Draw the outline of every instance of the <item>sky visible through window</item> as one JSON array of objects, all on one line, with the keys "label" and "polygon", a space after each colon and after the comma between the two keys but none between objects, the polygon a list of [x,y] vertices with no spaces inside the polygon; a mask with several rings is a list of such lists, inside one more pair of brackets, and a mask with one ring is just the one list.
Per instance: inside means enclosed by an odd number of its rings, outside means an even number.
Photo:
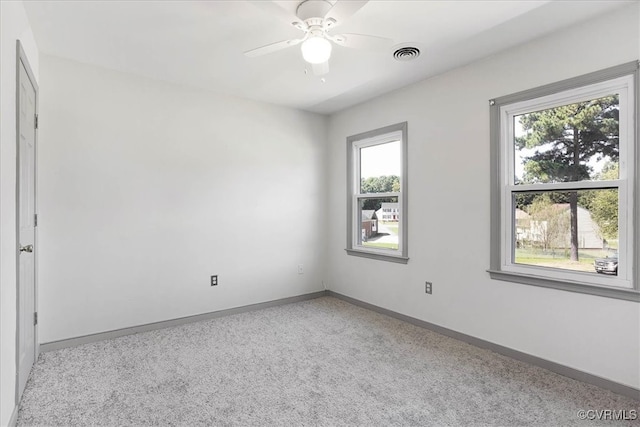
[{"label": "sky visible through window", "polygon": [[377,177],[394,175],[401,176],[401,146],[400,141],[394,141],[392,142],[367,147],[361,149],[361,178]]}]

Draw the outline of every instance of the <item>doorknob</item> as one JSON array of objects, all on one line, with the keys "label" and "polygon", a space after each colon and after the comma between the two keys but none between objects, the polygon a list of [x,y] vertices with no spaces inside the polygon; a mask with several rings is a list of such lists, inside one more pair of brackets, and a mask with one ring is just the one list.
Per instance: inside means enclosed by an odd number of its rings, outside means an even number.
[{"label": "doorknob", "polygon": [[31,253],[33,252],[33,246],[32,244],[28,244],[30,245],[22,246],[20,248],[20,252],[24,252]]}]

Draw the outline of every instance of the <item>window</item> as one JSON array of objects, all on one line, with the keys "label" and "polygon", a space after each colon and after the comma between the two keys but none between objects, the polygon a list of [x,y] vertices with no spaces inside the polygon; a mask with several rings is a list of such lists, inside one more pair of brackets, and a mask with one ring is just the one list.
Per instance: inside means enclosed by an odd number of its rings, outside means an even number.
[{"label": "window", "polygon": [[405,122],[353,136],[347,138],[348,199],[347,204],[348,219],[347,224],[347,254],[401,263],[408,263],[407,246],[407,123]]},{"label": "window", "polygon": [[497,99],[491,101],[492,193],[492,211],[491,278],[630,300],[639,301],[637,253],[640,249],[638,234],[638,211],[639,187],[636,108],[638,85],[638,63],[634,62],[569,80]]}]

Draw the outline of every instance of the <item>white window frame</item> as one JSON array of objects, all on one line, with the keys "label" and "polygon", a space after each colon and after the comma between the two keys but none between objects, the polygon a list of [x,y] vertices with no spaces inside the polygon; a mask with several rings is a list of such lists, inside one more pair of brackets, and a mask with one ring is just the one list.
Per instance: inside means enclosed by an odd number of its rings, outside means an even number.
[{"label": "white window frame", "polygon": [[[347,137],[347,246],[346,250],[347,254],[362,257],[405,264],[408,262],[407,201],[407,121],[367,132]],[[360,193],[360,149],[388,143],[400,140],[401,155],[400,191],[383,193]],[[360,216],[359,204],[361,200],[373,198],[390,198],[397,197],[399,218],[398,225],[398,249],[373,248],[361,244],[360,227]]]},{"label": "white window frame", "polygon": [[[523,92],[491,100],[491,179],[492,183],[491,218],[491,265],[488,271],[493,279],[635,301],[640,301],[639,276],[636,255],[640,249],[639,236],[639,198],[640,187],[638,169],[640,165],[640,151],[637,147],[640,122],[636,117],[638,110],[638,61],[626,64]],[[613,276],[514,263],[514,234],[516,229],[513,211],[513,195],[519,192],[589,190],[596,189],[617,189],[619,193],[619,275]],[[618,93],[620,105],[619,179],[604,181],[586,181],[530,184],[515,184],[514,155],[514,116],[598,98]]]}]

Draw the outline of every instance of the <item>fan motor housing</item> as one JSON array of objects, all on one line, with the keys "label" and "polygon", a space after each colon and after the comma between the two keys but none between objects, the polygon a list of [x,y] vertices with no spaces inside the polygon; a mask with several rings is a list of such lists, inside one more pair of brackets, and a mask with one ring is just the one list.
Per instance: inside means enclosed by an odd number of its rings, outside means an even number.
[{"label": "fan motor housing", "polygon": [[[321,25],[324,17],[327,13],[332,7],[332,4],[325,0],[306,0],[299,4],[296,11],[296,15],[301,19],[306,22],[310,25]],[[308,20],[318,18],[319,24],[307,22]]]}]

